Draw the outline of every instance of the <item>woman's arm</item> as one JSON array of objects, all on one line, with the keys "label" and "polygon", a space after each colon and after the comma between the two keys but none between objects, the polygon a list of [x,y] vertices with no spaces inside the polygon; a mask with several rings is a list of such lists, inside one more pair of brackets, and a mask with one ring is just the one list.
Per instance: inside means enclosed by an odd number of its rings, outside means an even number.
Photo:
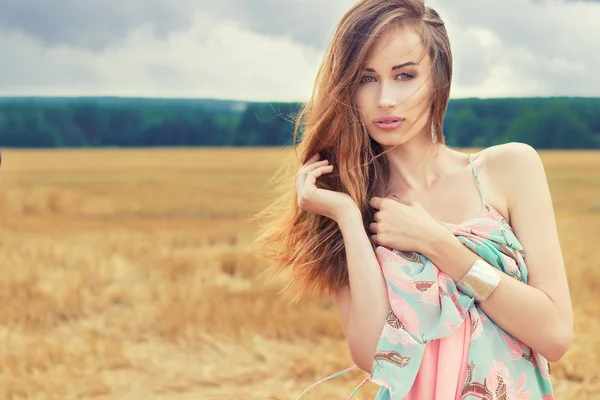
[{"label": "woman's arm", "polygon": [[[497,288],[488,299],[481,303],[481,308],[496,324],[553,363],[561,358],[570,346],[573,333],[573,319],[570,295],[557,230],[551,197],[543,165],[537,152],[530,146],[520,143],[509,143],[486,149],[486,166],[490,176],[505,194],[510,213],[511,226],[525,249],[525,260],[529,273],[529,286],[503,273]],[[448,273],[456,282],[463,277],[478,257],[452,235],[446,235],[438,243],[431,243],[426,255],[441,270]]]},{"label": "woman's arm", "polygon": [[364,228],[361,215],[358,209],[354,208],[343,213],[338,223],[343,236],[346,252],[347,266],[349,274],[349,287],[344,288],[333,294],[332,298],[339,309],[343,328],[348,341],[351,357],[358,367],[367,372],[371,371],[373,359],[380,336],[390,305],[387,290],[387,285],[368,236]]}]

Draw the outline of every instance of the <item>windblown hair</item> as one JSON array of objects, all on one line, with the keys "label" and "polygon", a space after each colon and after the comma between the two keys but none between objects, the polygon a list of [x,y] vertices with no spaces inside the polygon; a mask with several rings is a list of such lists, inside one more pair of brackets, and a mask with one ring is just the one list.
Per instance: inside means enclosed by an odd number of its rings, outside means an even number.
[{"label": "windblown hair", "polygon": [[[349,281],[343,237],[336,221],[299,208],[295,180],[296,171],[313,155],[319,151],[321,160],[328,159],[335,169],[317,179],[318,187],[349,194],[361,211],[365,231],[372,221],[375,211],[369,205],[368,200],[375,196],[383,197],[389,176],[389,167],[380,144],[370,137],[361,118],[355,99],[362,68],[372,54],[378,39],[392,28],[412,28],[420,37],[425,50],[424,55],[429,55],[432,62],[433,89],[429,99],[430,113],[429,122],[435,130],[438,142],[444,143],[443,121],[449,101],[452,71],[452,57],[448,36],[444,23],[436,11],[424,5],[423,0],[361,0],[354,4],[344,15],[338,23],[317,74],[311,97],[295,117],[294,144],[295,156],[278,171],[271,183],[276,182],[276,198],[270,205],[250,220],[268,218],[251,247],[260,249],[262,256],[274,262],[272,268],[276,274],[290,268],[293,275],[281,292],[298,302],[309,289],[316,289],[319,295],[348,285]],[[302,135],[301,143],[295,143],[300,130]]]}]

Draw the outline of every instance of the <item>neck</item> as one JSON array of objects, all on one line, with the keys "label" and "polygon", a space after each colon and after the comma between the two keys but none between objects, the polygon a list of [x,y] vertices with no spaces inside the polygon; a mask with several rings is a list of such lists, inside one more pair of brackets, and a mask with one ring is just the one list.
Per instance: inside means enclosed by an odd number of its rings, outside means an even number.
[{"label": "neck", "polygon": [[426,191],[435,184],[440,177],[448,174],[451,160],[451,150],[441,143],[432,143],[430,139],[424,135],[420,135],[412,140],[389,151],[386,155],[389,164],[390,172],[389,183],[386,195],[392,193],[397,193],[416,192],[421,193]]}]

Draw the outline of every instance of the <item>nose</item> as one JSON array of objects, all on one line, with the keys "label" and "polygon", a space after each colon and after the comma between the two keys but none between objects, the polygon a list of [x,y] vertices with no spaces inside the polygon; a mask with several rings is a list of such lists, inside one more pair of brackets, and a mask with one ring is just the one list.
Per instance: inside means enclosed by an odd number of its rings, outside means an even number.
[{"label": "nose", "polygon": [[383,109],[387,109],[396,107],[397,103],[396,97],[390,87],[385,86],[387,85],[382,85],[379,100],[379,108]]}]

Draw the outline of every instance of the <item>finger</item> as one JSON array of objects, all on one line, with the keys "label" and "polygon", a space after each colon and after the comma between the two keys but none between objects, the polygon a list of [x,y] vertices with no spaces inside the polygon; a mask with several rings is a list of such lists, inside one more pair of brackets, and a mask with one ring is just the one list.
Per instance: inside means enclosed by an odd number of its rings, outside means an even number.
[{"label": "finger", "polygon": [[322,160],[313,163],[302,168],[302,173],[306,174],[307,173],[319,167],[324,166],[329,164],[329,160]]},{"label": "finger", "polygon": [[320,155],[320,153],[316,153],[308,159],[303,165],[303,167],[308,165],[319,159]]},{"label": "finger", "polygon": [[396,203],[401,205],[410,206],[412,202],[411,200],[403,200],[397,197],[397,196],[392,200],[395,200]]},{"label": "finger", "polygon": [[373,217],[376,222],[380,222],[381,216],[381,211],[377,211],[376,213],[375,211],[374,217]]},{"label": "finger", "polygon": [[383,199],[379,197],[374,197],[370,199],[369,203],[371,206],[372,207],[377,209],[381,209],[381,204]]},{"label": "finger", "polygon": [[323,174],[331,172],[333,170],[333,166],[331,165],[327,165],[329,166],[325,166],[317,168],[309,172],[305,181],[304,187],[315,187],[316,189],[316,179]]},{"label": "finger", "polygon": [[302,186],[303,186],[306,179],[306,175],[313,170],[322,166],[326,166],[328,164],[328,160],[321,160],[323,161],[316,162],[301,168],[298,172],[296,176],[296,184],[298,189]]},{"label": "finger", "polygon": [[377,234],[373,234],[375,235],[371,235],[370,238],[373,242],[379,245],[379,239]]},{"label": "finger", "polygon": [[297,176],[302,177],[303,177],[309,172],[321,166],[327,165],[330,162],[327,160],[320,160],[322,161],[314,162],[312,163],[302,167],[298,172]]},{"label": "finger", "polygon": [[376,223],[372,223],[369,225],[369,229],[371,232],[378,233],[378,224]]}]

